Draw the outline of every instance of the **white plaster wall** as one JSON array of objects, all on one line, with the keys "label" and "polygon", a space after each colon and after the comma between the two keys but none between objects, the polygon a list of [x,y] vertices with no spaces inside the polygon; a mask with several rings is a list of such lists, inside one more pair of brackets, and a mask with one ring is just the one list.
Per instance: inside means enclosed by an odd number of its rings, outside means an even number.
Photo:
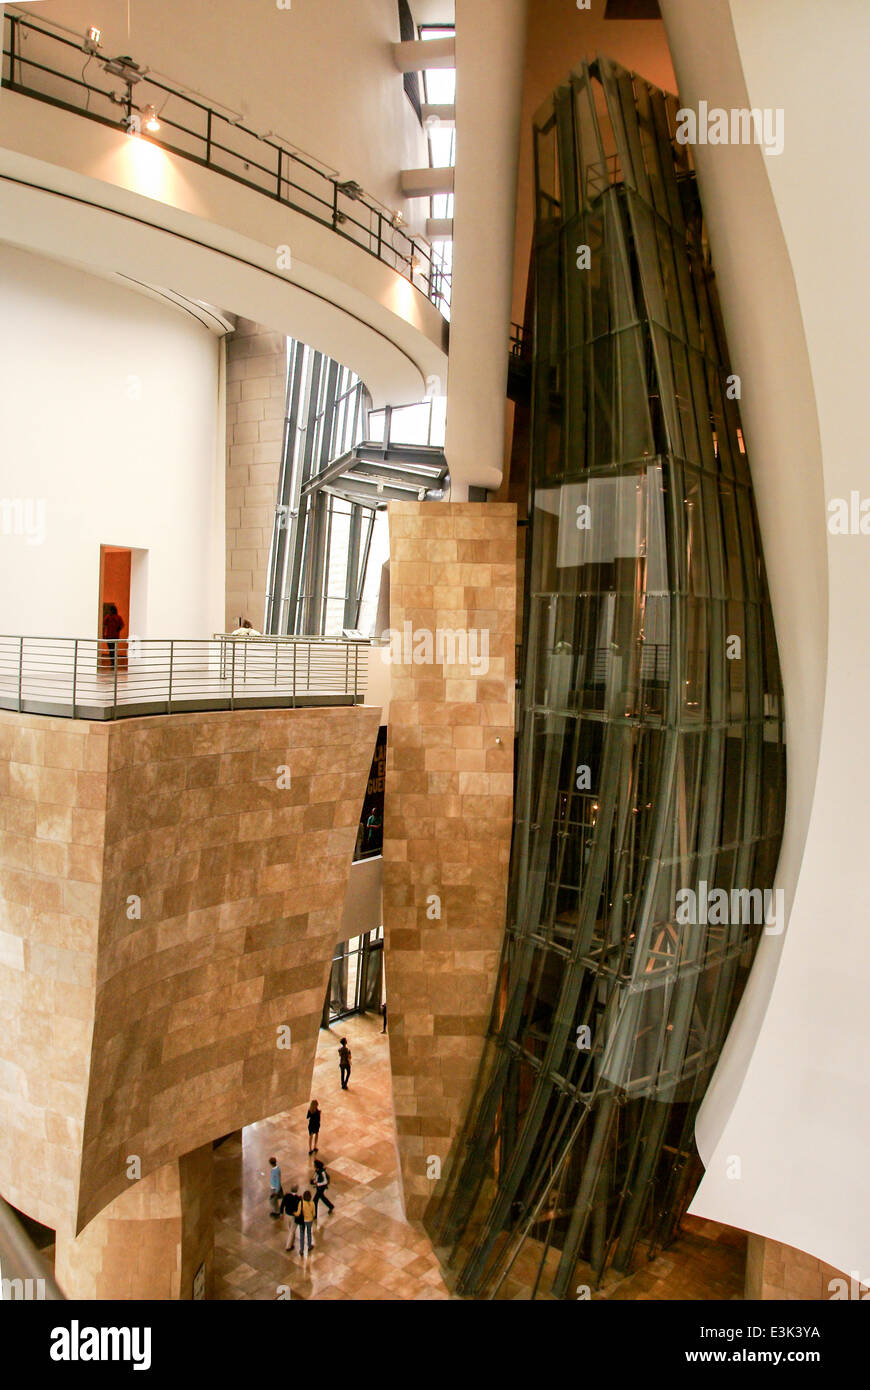
[{"label": "white plaster wall", "polygon": [[[111,544],[148,552],[134,564],[133,628],[140,636],[193,637],[221,629],[223,617],[224,471],[222,424],[221,342],[187,314],[80,270],[0,245],[0,498],[31,502],[31,535],[17,534],[14,517],[6,524],[0,511],[0,633],[92,637],[97,634],[100,544]],[[44,504],[44,535],[39,543],[39,505]]]},{"label": "white plaster wall", "polygon": [[783,108],[786,146],[779,157],[721,146],[698,151],[699,174],[735,365],[745,380],[743,412],[758,501],[786,692],[789,791],[786,833],[778,875],[790,911],[785,939],[765,942],[725,1054],[699,1118],[697,1138],[708,1169],[691,1210],[805,1250],[840,1269],[870,1272],[870,1206],[864,1174],[870,1127],[870,1078],[865,1058],[870,977],[866,899],[867,838],[870,827],[870,728],[863,709],[870,666],[866,596],[870,589],[870,537],[828,535],[826,501],[870,491],[866,438],[866,364],[870,355],[870,282],[864,261],[870,200],[866,169],[866,55],[870,41],[870,11],[862,0],[839,0],[821,7],[813,0],[713,0],[701,11],[682,0],[662,0],[682,102]]}]

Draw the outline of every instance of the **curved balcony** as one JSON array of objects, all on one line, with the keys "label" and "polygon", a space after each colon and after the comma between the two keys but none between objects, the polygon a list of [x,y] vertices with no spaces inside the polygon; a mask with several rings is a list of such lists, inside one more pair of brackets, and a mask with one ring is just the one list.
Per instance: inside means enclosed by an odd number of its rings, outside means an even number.
[{"label": "curved balcony", "polygon": [[[423,238],[402,228],[404,224],[353,180],[344,180],[310,156],[279,142],[280,137],[247,129],[240,115],[213,107],[120,57],[105,68],[127,94],[85,79],[82,72],[82,44],[48,29],[27,15],[6,13],[3,49],[3,87],[141,138],[263,194],[327,228],[403,276],[444,314],[450,305],[450,275],[436,249]],[[162,108],[171,97],[173,115],[162,114]]]},{"label": "curved balcony", "polygon": [[335,638],[214,635],[212,639],[98,639],[0,635],[0,708],[19,712],[92,720],[109,720],[153,714],[168,714],[195,711],[363,704],[367,684],[369,643]]}]

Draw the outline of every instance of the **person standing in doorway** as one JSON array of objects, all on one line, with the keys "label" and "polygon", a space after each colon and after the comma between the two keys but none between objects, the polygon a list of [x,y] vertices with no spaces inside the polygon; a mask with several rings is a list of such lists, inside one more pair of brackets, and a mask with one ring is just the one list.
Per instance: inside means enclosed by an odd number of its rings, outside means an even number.
[{"label": "person standing in doorway", "polygon": [[280,1168],[275,1157],[269,1157],[270,1173],[270,1192],[269,1197],[273,1208],[269,1215],[274,1219],[280,1219],[280,1204],[284,1195],[282,1185]]},{"label": "person standing in doorway", "polygon": [[315,1190],[314,1202],[315,1218],[320,1200],[324,1203],[331,1215],[334,1209],[334,1205],[329,1199],[326,1194],[330,1181],[329,1175],[322,1161],[317,1158],[314,1163],[314,1171],[313,1182]]},{"label": "person standing in doorway", "polygon": [[352,1053],[347,1043],[347,1039],[344,1036],[340,1041],[340,1045],[338,1050],[339,1058],[340,1076],[342,1089],[347,1089],[351,1070],[351,1065]]},{"label": "person standing in doorway", "polygon": [[322,1115],[316,1098],[311,1101],[307,1113],[309,1144],[309,1155],[317,1153],[320,1127]]},{"label": "person standing in doorway", "polygon": [[119,612],[115,603],[109,601],[104,607],[102,634],[108,649],[109,664],[112,670],[118,668],[119,639],[125,627],[125,623]]},{"label": "person standing in doorway", "polygon": [[289,1192],[283,1197],[278,1214],[286,1214],[288,1218],[288,1239],[285,1249],[292,1252],[295,1248],[295,1239],[297,1224],[301,1224],[298,1219],[302,1200],[298,1192],[298,1184],[293,1184]]},{"label": "person standing in doorway", "polygon": [[302,1196],[301,1209],[302,1220],[300,1230],[300,1254],[304,1255],[305,1240],[307,1235],[309,1253],[313,1247],[312,1234],[312,1224],[316,1215],[316,1210],[310,1190],[306,1189]]}]

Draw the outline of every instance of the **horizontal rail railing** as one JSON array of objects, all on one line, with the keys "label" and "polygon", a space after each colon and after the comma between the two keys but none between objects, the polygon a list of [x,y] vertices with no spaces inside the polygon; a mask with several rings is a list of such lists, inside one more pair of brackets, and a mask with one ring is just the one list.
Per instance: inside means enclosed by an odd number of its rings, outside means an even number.
[{"label": "horizontal rail railing", "polygon": [[[136,101],[124,77],[114,78],[126,90],[122,93],[85,79],[89,64],[108,61],[108,56],[88,54],[81,44],[45,28],[29,16],[6,12],[4,20],[2,85],[12,91],[61,108],[116,129],[127,130],[135,118],[137,136],[232,179],[321,224],[407,278],[413,286],[444,312],[450,303],[450,276],[437,252],[428,242],[406,230],[353,180],[344,180],[320,167],[313,158],[246,127],[240,118],[225,113],[149,74],[147,67],[135,84]],[[140,116],[155,107],[162,134],[145,131]],[[172,102],[173,115],[166,112]]]},{"label": "horizontal rail railing", "polygon": [[108,719],[191,710],[362,703],[367,683],[369,646],[366,642],[314,637],[243,637],[218,633],[210,639],[85,639],[0,635],[0,709],[86,719]]}]

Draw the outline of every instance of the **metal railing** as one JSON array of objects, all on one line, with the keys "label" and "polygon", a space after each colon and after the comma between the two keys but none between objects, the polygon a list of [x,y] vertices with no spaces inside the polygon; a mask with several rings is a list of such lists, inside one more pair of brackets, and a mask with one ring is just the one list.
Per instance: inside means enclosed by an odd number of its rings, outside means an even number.
[{"label": "metal railing", "polygon": [[[143,70],[134,87],[121,75],[114,79],[124,92],[86,80],[86,69],[111,61],[106,54],[89,55],[81,43],[49,30],[25,14],[5,12],[2,85],[9,90],[48,103],[110,127],[130,132],[131,122],[138,136],[168,151],[231,178],[332,230],[403,276],[443,312],[450,300],[450,274],[444,270],[439,253],[421,237],[402,229],[397,220],[353,180],[342,180],[312,157],[290,147],[271,132],[262,136],[244,125],[240,116],[228,115]],[[142,116],[150,107],[155,109],[161,133],[145,131]]]},{"label": "metal railing", "polygon": [[337,638],[297,637],[239,637],[218,633],[211,639],[88,639],[0,636],[0,708],[29,713],[98,720],[198,710],[311,706],[362,703],[368,676],[368,643]]},{"label": "metal railing", "polygon": [[63,1296],[25,1231],[7,1204],[0,1197],[0,1301],[12,1300],[23,1301],[62,1300]]}]

